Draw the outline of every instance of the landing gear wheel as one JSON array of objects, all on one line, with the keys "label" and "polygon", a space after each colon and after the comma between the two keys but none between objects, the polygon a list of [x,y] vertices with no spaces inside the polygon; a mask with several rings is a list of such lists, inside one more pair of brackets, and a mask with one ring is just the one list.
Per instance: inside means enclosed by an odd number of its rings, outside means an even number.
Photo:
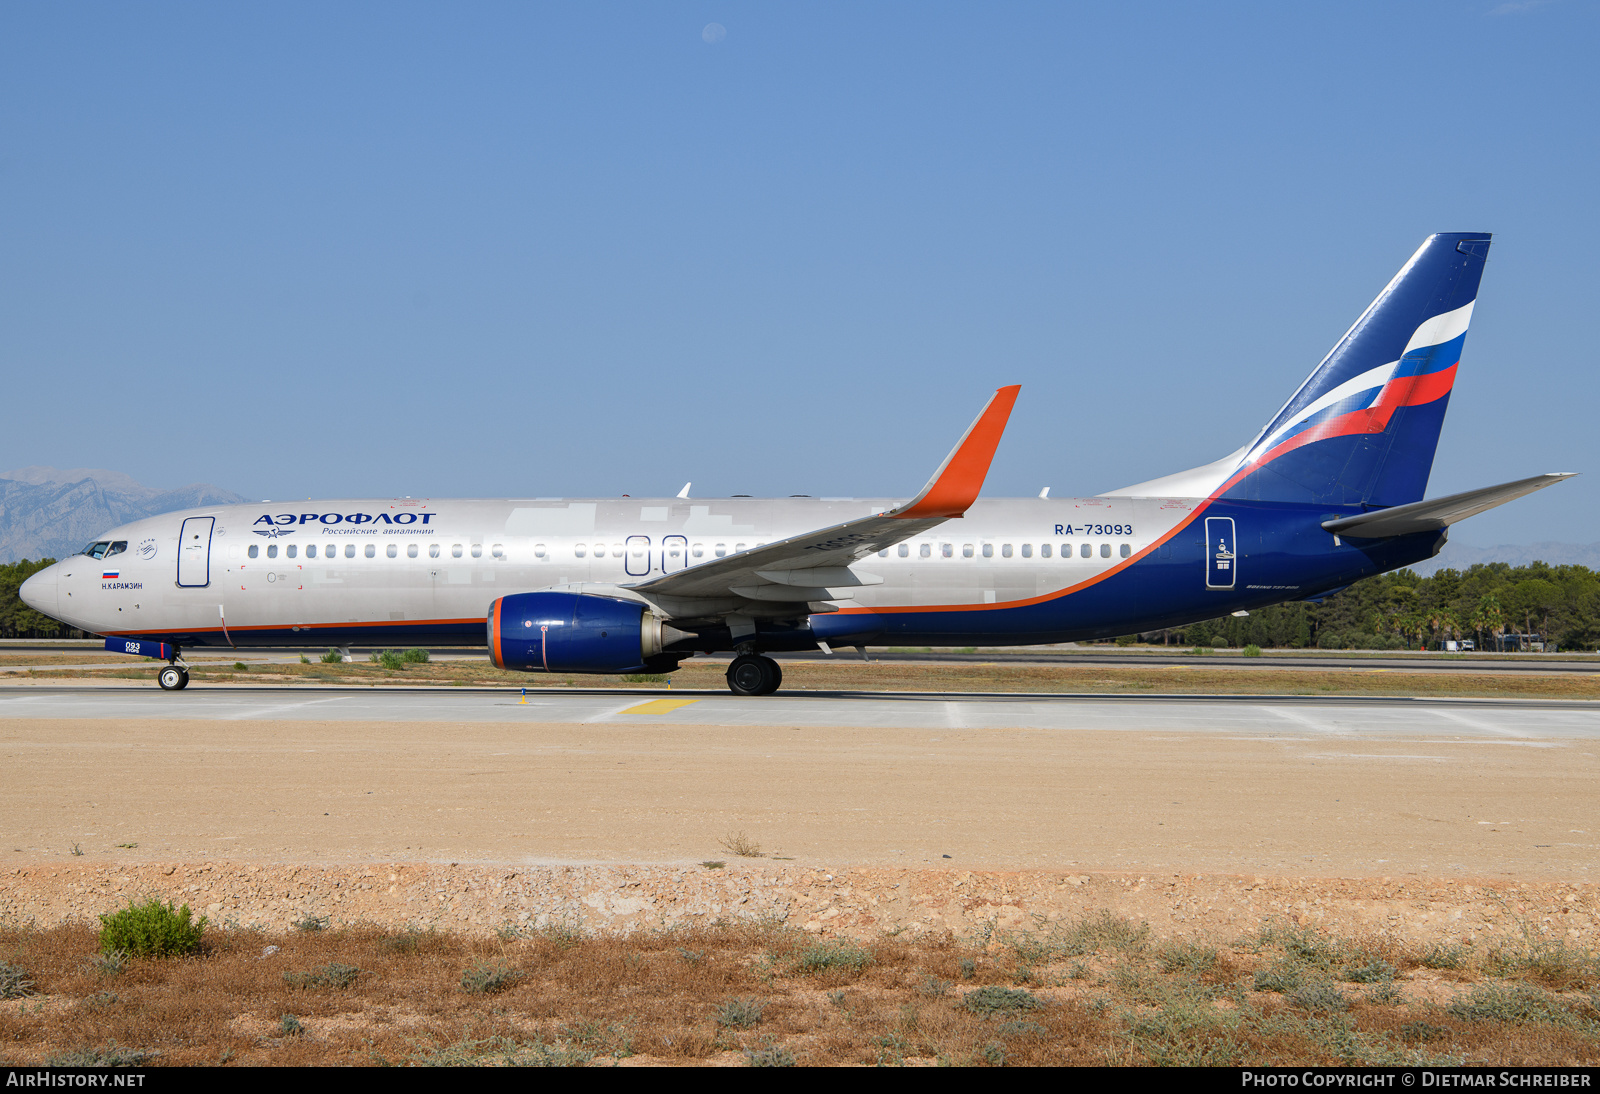
[{"label": "landing gear wheel", "polygon": [[190,681],[190,674],[188,668],[179,666],[180,677],[180,681],[177,689],[181,690],[187,687]]},{"label": "landing gear wheel", "polygon": [[163,690],[180,690],[188,684],[188,673],[175,665],[169,665],[158,672],[158,683]]},{"label": "landing gear wheel", "polygon": [[771,694],[780,687],[782,679],[782,670],[776,662],[764,656],[746,654],[738,657],[730,664],[726,677],[730,690],[737,695],[757,696]]}]

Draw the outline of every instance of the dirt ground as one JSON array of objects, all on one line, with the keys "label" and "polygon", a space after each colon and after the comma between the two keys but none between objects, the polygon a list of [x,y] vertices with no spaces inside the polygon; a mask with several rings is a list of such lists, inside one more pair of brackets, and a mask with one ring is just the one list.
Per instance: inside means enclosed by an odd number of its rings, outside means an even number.
[{"label": "dirt ground", "polygon": [[0,725],[0,919],[45,924],[92,917],[139,893],[185,900],[214,919],[281,929],[305,913],[392,924],[424,921],[481,930],[559,915],[599,928],[629,929],[690,914],[775,916],[822,930],[973,929],[987,916],[1015,919],[1082,911],[1084,892],[1151,923],[1236,925],[1268,915],[1353,916],[1351,923],[1469,933],[1513,921],[1588,939],[1600,759],[1580,741],[1558,749],[1495,740],[1262,737],[1079,731],[601,725],[395,722],[11,719]]},{"label": "dirt ground", "polygon": [[[32,1064],[134,1048],[163,1063],[583,1062],[698,1063],[1593,1062],[1600,917],[1593,795],[1597,762],[1587,743],[1234,736],[1135,732],[683,725],[8,718],[0,729],[0,958],[38,983],[0,1018],[0,1058]],[[95,971],[98,917],[155,898],[208,917],[208,959]],[[487,999],[465,989],[469,972],[492,965],[522,979]],[[361,970],[350,990],[294,987],[320,965]],[[857,971],[805,972],[807,953],[836,961],[871,951]],[[417,936],[440,951],[415,967],[393,947]],[[985,999],[1025,1010],[977,1014]]]},{"label": "dirt ground", "polygon": [[1310,927],[1343,937],[1376,938],[1413,946],[1438,943],[1486,948],[1499,942],[1537,938],[1592,950],[1600,939],[1600,889],[1592,882],[1420,877],[1329,878],[1143,872],[995,871],[847,867],[727,858],[718,866],[558,865],[528,866],[411,862],[327,865],[209,861],[84,864],[69,862],[14,864],[0,876],[0,924],[41,927],[70,923],[98,925],[98,916],[152,898],[188,906],[217,926],[280,932],[310,921],[333,927],[430,928],[487,937],[558,927],[595,934],[706,927],[721,920],[784,924],[821,937],[953,935],[959,937],[1074,920],[1103,910],[1150,926],[1157,937],[1236,938],[1272,924]]}]

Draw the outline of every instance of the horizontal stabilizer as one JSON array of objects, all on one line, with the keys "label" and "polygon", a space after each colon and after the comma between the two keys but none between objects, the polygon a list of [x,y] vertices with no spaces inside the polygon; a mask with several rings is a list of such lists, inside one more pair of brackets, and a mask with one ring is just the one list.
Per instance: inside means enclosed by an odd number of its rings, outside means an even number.
[{"label": "horizontal stabilizer", "polygon": [[1322,522],[1322,527],[1330,532],[1355,538],[1384,538],[1440,529],[1573,476],[1576,473],[1552,473],[1435,499],[1421,501]]}]

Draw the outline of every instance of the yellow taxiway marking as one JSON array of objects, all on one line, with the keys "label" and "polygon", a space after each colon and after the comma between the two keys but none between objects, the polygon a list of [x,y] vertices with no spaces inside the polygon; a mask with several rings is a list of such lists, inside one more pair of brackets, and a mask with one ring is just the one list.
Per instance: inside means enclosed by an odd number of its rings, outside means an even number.
[{"label": "yellow taxiway marking", "polygon": [[662,715],[698,701],[694,699],[657,699],[623,710],[620,714]]}]

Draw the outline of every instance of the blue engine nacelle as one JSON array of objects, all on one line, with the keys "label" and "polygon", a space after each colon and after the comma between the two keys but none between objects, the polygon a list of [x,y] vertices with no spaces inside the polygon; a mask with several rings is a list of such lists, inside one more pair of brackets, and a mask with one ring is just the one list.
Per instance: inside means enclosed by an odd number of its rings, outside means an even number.
[{"label": "blue engine nacelle", "polygon": [[660,672],[675,669],[680,655],[663,654],[663,644],[693,636],[662,623],[647,606],[635,601],[589,594],[551,591],[516,594],[495,600],[487,619],[489,651],[495,665],[503,669],[539,672],[608,673],[645,671]]}]

